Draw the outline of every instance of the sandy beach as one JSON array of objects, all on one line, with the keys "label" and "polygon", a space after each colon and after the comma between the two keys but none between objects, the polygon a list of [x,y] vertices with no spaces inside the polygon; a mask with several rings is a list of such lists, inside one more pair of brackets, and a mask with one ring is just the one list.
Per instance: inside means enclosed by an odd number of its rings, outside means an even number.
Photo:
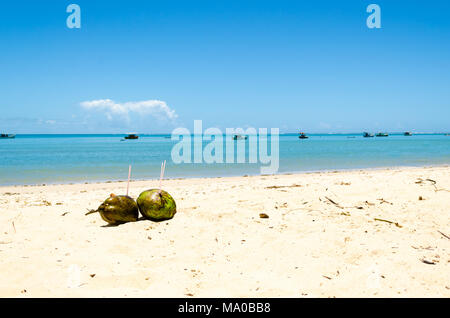
[{"label": "sandy beach", "polygon": [[[450,297],[450,167],[426,168],[401,168],[263,176],[164,180],[163,188],[176,199],[178,212],[172,220],[160,222],[142,220],[113,227],[108,225],[96,214],[84,216],[89,209],[96,209],[110,193],[125,194],[126,182],[60,185],[0,187],[0,297]],[[131,182],[130,195],[135,198],[144,190],[158,186],[157,180]],[[260,218],[261,213],[267,214],[270,218]]]}]

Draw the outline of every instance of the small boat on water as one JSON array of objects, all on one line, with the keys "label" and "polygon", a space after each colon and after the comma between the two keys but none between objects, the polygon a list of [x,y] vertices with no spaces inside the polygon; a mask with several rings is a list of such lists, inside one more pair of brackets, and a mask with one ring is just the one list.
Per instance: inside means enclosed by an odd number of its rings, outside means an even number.
[{"label": "small boat on water", "polygon": [[127,139],[138,139],[139,137],[138,135],[134,133],[131,133],[129,134],[123,138]]},{"label": "small boat on water", "polygon": [[382,132],[378,133],[377,132],[376,137],[388,137],[389,136],[388,133],[380,133]]},{"label": "small boat on water", "polygon": [[412,132],[404,132],[404,136],[412,136]]},{"label": "small boat on water", "polygon": [[370,137],[374,137],[374,134],[372,133],[364,132],[363,135],[363,137],[367,138]]},{"label": "small boat on water", "polygon": [[15,138],[16,135],[14,134],[2,134],[4,133],[0,134],[0,138],[8,138],[10,139]]},{"label": "small boat on water", "polygon": [[233,140],[247,140],[248,138],[248,136],[239,135],[238,133],[238,135],[234,135],[233,138]]},{"label": "small boat on water", "polygon": [[309,138],[304,132],[300,132],[299,135],[299,139],[308,139]]}]

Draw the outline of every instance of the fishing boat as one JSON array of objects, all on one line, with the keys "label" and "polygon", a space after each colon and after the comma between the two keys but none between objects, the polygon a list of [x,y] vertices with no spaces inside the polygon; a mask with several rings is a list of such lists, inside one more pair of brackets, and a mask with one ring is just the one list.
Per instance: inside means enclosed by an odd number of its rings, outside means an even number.
[{"label": "fishing boat", "polygon": [[4,133],[0,134],[0,138],[11,138],[9,139],[15,138],[16,135],[14,134],[2,134]]},{"label": "fishing boat", "polygon": [[128,135],[123,138],[128,139],[137,139],[139,138],[137,134],[133,133],[129,133]]},{"label": "fishing boat", "polygon": [[404,136],[412,136],[412,132],[411,132],[407,131],[409,132],[404,132]]},{"label": "fishing boat", "polygon": [[237,134],[239,135],[234,135],[233,138],[233,140],[247,140],[248,138],[248,136],[244,136]]},{"label": "fishing boat", "polygon": [[382,132],[378,133],[377,132],[376,137],[388,137],[389,136],[388,133],[380,133]]},{"label": "fishing boat", "polygon": [[363,137],[367,138],[370,137],[374,137],[374,134],[366,132],[364,132],[363,135]]},{"label": "fishing boat", "polygon": [[299,139],[308,139],[309,138],[304,132],[300,132],[299,135]]}]

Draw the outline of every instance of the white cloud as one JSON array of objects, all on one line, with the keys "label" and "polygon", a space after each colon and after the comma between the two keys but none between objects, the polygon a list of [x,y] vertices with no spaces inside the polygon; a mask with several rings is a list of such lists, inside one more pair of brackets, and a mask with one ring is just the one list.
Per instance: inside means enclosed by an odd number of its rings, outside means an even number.
[{"label": "white cloud", "polygon": [[136,113],[140,115],[150,115],[159,119],[167,119],[173,121],[178,117],[175,111],[168,106],[166,102],[158,100],[149,100],[133,102],[118,103],[110,99],[103,99],[99,100],[85,101],[79,104],[86,110],[92,110],[103,111],[109,120],[112,120],[116,115],[129,121],[129,115],[132,113]]}]

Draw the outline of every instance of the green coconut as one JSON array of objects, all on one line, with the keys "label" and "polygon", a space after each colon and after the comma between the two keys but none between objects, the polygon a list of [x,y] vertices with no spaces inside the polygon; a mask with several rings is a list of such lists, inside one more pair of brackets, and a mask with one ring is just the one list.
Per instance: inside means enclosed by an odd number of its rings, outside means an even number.
[{"label": "green coconut", "polygon": [[109,198],[108,198],[101,204],[97,210],[92,210],[85,215],[98,212],[103,220],[112,225],[116,225],[124,223],[129,222],[137,221],[139,213],[138,207],[134,199],[128,196],[122,195],[117,196],[112,193]]},{"label": "green coconut", "polygon": [[173,218],[176,212],[176,205],[175,201],[171,195],[167,192],[163,190],[157,189],[151,189],[145,191],[141,193],[137,199],[137,204],[142,215],[146,218],[152,220],[165,220]]}]

